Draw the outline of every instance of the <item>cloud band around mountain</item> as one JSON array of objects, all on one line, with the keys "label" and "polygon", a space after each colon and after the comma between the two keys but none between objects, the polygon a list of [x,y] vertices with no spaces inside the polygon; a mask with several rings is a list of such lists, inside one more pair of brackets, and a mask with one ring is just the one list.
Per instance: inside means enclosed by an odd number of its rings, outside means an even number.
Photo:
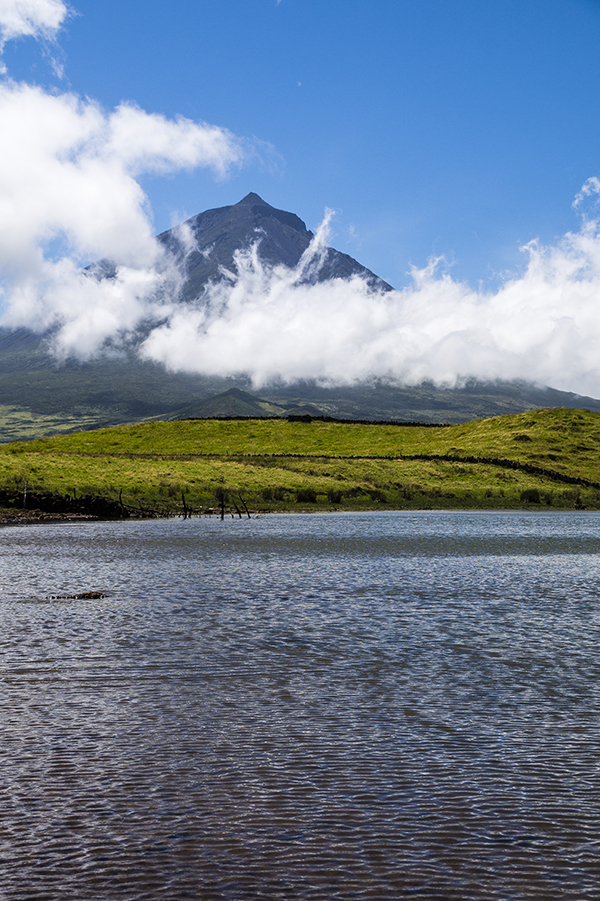
[{"label": "cloud band around mountain", "polygon": [[[401,291],[379,291],[357,276],[349,280],[335,279],[313,285],[300,284],[301,267],[308,265],[305,258],[295,270],[267,266],[260,260],[259,246],[238,254],[236,279],[213,284],[195,305],[176,306],[163,323],[154,328],[141,347],[142,354],[172,369],[216,375],[247,374],[257,387],[275,381],[315,379],[323,383],[348,384],[376,377],[414,385],[426,380],[451,387],[470,377],[485,380],[517,378],[600,396],[600,235],[595,220],[584,220],[580,232],[570,233],[548,248],[533,242],[523,249],[529,258],[524,274],[508,280],[495,292],[476,291],[439,271],[439,261],[431,261],[424,269],[412,269],[412,284]],[[327,236],[322,228],[307,255],[319,256]]]},{"label": "cloud band around mountain", "polygon": [[[12,286],[5,296],[4,324],[52,331],[52,345],[59,358],[85,358],[135,345],[141,355],[172,370],[223,376],[245,374],[258,387],[272,382],[314,379],[325,384],[350,384],[378,377],[412,385],[429,379],[440,385],[457,385],[464,379],[520,379],[600,396],[600,235],[596,219],[584,217],[580,228],[545,248],[535,241],[523,249],[528,258],[524,273],[509,279],[495,292],[476,291],[440,271],[440,260],[412,270],[412,284],[399,291],[382,291],[360,277],[305,284],[306,272],[324,263],[329,235],[325,220],[297,267],[269,266],[260,257],[260,234],[253,246],[237,252],[235,272],[208,286],[199,297],[184,302],[177,296],[185,278],[185,266],[164,252],[150,234],[143,196],[132,171],[198,162],[220,171],[240,159],[235,140],[211,128],[182,126],[189,143],[178,144],[179,126],[127,108],[107,116],[94,107],[54,98],[73,127],[66,155],[53,146],[42,151],[51,162],[53,187],[29,186],[37,198],[19,215],[20,192],[14,188],[14,208],[0,222],[13,222],[13,228],[0,228],[0,265],[16,268]],[[77,255],[94,251],[117,262],[113,277],[97,279],[77,266]],[[44,241],[60,233],[71,251],[52,261],[44,253]],[[153,140],[124,139],[140,123]],[[581,191],[581,197],[597,198],[594,178]],[[182,248],[193,249],[192,236],[181,230]],[[44,106],[46,98],[28,92],[23,95]],[[56,203],[59,196],[73,199],[73,205]]]}]

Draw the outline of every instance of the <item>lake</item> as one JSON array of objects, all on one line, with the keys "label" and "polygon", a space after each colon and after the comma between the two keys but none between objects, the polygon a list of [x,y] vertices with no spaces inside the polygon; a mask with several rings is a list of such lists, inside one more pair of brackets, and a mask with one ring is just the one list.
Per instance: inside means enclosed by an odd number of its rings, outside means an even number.
[{"label": "lake", "polygon": [[[0,531],[0,724],[0,896],[8,901],[244,899],[476,899],[597,900],[600,886],[600,512],[403,512],[267,516],[254,519],[203,519],[4,527]],[[102,600],[51,600],[50,595],[102,590]]]}]

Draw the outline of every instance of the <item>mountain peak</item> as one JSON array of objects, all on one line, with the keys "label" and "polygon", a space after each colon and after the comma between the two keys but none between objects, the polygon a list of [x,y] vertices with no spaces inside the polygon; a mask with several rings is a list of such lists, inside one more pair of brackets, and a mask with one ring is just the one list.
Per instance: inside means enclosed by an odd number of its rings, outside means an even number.
[{"label": "mountain peak", "polygon": [[261,204],[267,206],[269,205],[257,194],[253,192],[250,192],[240,201],[235,206],[240,206],[250,204]]}]

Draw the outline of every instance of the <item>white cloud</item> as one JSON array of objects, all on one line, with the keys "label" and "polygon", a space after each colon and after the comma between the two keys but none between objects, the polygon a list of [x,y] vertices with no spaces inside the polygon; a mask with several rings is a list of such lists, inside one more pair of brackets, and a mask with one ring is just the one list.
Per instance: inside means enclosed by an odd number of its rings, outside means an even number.
[{"label": "white cloud", "polygon": [[594,175],[593,177],[588,178],[576,196],[572,204],[572,208],[576,209],[580,208],[587,198],[596,196],[596,204],[598,201],[598,197],[600,194],[600,179]]},{"label": "white cloud", "polygon": [[0,0],[0,46],[14,38],[30,36],[35,38],[50,39],[54,38],[67,16],[69,11],[67,5],[61,0]]},{"label": "white cloud", "polygon": [[218,375],[248,373],[258,387],[278,378],[288,382],[313,377],[325,383],[350,383],[374,377],[390,378],[405,384],[416,384],[425,379],[452,386],[471,376],[479,379],[518,378],[600,396],[600,235],[595,222],[585,222],[580,232],[568,234],[554,246],[542,247],[534,242],[524,249],[529,261],[523,276],[509,280],[495,293],[477,292],[439,272],[439,261],[432,261],[425,269],[413,271],[413,285],[401,291],[377,292],[361,279],[335,280],[310,286],[300,284],[300,273],[319,260],[326,235],[318,233],[313,248],[296,270],[265,267],[255,249],[238,254],[236,281],[212,286],[201,303],[175,307],[167,319],[150,333],[141,353],[173,369]]},{"label": "white cloud", "polygon": [[[3,325],[24,323],[40,329],[63,323],[59,346],[71,347],[73,335],[86,334],[86,353],[94,353],[105,339],[131,327],[153,307],[149,299],[167,280],[172,286],[174,275],[154,238],[147,199],[136,178],[141,174],[207,166],[218,178],[243,160],[245,152],[240,142],[225,129],[184,119],[170,120],[124,103],[111,113],[72,94],[51,94],[38,87],[8,82],[0,85],[0,246],[0,274],[2,287]],[[118,265],[118,278],[97,283],[79,269],[82,262],[108,257]]]}]

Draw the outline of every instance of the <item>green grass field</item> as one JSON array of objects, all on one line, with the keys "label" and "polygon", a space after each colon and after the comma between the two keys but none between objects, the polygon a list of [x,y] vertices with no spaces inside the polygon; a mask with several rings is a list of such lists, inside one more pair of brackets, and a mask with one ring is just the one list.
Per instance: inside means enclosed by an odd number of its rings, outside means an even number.
[{"label": "green grass field", "polygon": [[[330,422],[291,422],[284,420],[196,420],[149,423],[95,430],[0,446],[0,486],[12,488],[28,484],[30,490],[48,490],[65,494],[92,493],[122,499],[129,507],[143,506],[174,512],[182,507],[182,491],[188,506],[197,511],[216,507],[219,493],[226,492],[229,509],[242,508],[242,500],[253,510],[317,510],[338,509],[583,507],[600,509],[600,414],[560,408],[481,420],[454,426],[418,427]],[[430,459],[407,459],[419,455]]]}]

